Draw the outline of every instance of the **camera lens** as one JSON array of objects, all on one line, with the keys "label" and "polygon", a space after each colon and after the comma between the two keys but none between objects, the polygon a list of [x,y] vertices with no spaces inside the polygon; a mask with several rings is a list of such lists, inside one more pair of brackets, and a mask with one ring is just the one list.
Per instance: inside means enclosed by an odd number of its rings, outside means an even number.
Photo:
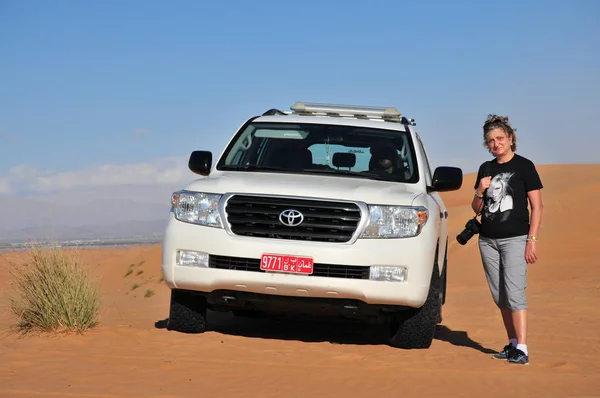
[{"label": "camera lens", "polygon": [[456,240],[457,240],[459,244],[464,245],[470,240],[474,233],[467,229],[464,229],[458,236],[457,234]]},{"label": "camera lens", "polygon": [[474,234],[479,233],[480,227],[480,223],[475,219],[470,219],[466,224],[464,230],[458,235],[457,235],[456,239],[459,244],[464,245],[472,238]]}]

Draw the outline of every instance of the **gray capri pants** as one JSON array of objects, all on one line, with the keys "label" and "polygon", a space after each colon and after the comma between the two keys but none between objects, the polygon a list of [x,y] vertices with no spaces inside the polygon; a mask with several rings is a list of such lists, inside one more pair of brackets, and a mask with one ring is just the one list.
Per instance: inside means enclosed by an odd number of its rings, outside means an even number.
[{"label": "gray capri pants", "polygon": [[486,278],[494,301],[499,308],[506,308],[516,311],[528,308],[525,291],[527,284],[527,263],[525,257],[525,252],[527,241],[527,235],[514,237],[498,239],[487,238],[479,236],[479,246]]}]

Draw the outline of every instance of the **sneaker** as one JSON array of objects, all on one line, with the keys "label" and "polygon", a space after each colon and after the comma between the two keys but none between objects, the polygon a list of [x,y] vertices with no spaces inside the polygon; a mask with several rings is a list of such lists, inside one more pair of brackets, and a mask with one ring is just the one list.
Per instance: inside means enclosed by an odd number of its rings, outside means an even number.
[{"label": "sneaker", "polygon": [[527,355],[522,351],[518,349],[515,349],[511,354],[508,359],[508,363],[513,364],[517,364],[526,365],[529,363],[528,359],[528,355]]},{"label": "sneaker", "polygon": [[510,344],[508,344],[499,352],[491,356],[494,359],[506,360],[510,358],[513,353],[516,349],[515,347]]}]

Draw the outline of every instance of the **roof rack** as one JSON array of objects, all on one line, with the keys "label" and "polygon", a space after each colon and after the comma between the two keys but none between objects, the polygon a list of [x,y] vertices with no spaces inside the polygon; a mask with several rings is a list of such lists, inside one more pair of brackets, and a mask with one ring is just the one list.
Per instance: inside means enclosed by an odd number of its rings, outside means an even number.
[{"label": "roof rack", "polygon": [[341,105],[310,103],[298,102],[289,108],[294,112],[285,112],[275,108],[270,109],[264,112],[261,116],[288,115],[292,113],[299,115],[318,115],[338,117],[349,117],[361,119],[380,119],[392,122],[398,122],[404,124],[416,125],[415,120],[401,115],[397,109],[393,107],[383,108],[385,107]]},{"label": "roof rack", "polygon": [[[394,107],[381,107],[367,106],[345,105],[327,104],[313,103],[297,102],[289,108],[296,114],[300,115],[323,116],[346,117],[361,119],[379,119],[390,122],[404,123],[410,120],[402,116],[400,112]],[[415,121],[411,119],[413,123]]]}]

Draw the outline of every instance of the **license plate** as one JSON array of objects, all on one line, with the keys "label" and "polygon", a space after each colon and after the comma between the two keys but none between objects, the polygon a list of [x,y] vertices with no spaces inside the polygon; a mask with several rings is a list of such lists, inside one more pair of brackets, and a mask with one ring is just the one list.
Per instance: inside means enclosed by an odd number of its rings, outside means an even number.
[{"label": "license plate", "polygon": [[313,259],[309,257],[293,256],[289,255],[267,254],[263,254],[261,258],[261,270],[279,272],[289,273],[312,274],[314,265]]}]

